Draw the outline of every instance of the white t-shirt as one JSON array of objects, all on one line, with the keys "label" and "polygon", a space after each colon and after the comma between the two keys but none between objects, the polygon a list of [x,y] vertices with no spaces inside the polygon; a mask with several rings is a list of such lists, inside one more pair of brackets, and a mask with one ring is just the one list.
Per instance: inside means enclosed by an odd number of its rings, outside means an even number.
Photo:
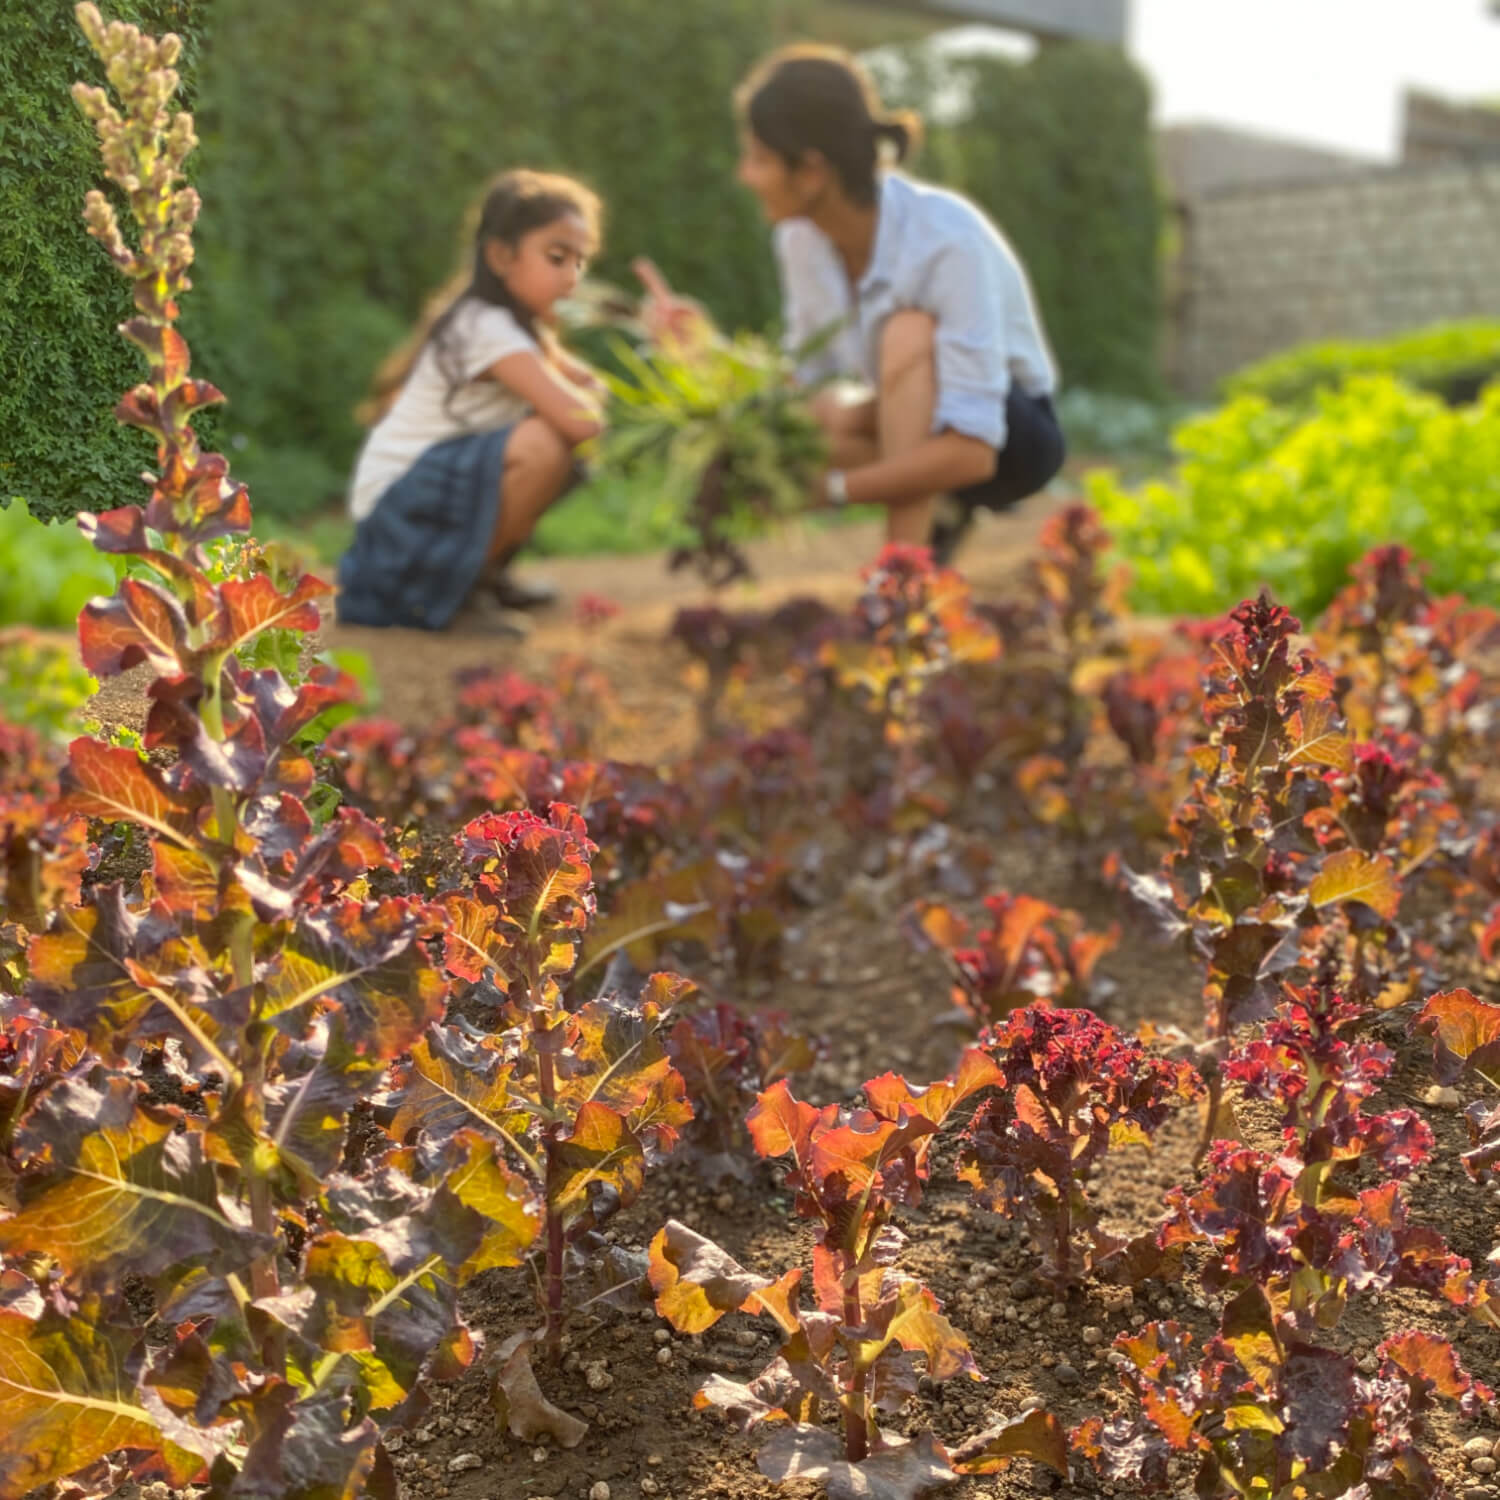
[{"label": "white t-shirt", "polygon": [[[349,511],[357,522],[372,513],[382,493],[413,466],[422,453],[436,444],[465,433],[489,431],[515,424],[531,412],[528,404],[499,382],[477,378],[498,360],[519,352],[542,353],[536,341],[522,328],[510,310],[467,297],[460,304],[444,336],[445,361],[440,362],[433,342],[425,344],[391,409],[369,432],[358,459],[349,493]],[[464,382],[451,392],[447,365]]]}]

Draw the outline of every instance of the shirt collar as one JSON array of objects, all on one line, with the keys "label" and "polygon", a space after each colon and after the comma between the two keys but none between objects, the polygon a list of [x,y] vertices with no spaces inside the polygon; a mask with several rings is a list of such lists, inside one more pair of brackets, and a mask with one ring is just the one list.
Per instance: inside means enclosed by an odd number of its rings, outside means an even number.
[{"label": "shirt collar", "polygon": [[876,231],[870,262],[859,282],[859,289],[862,294],[876,287],[893,281],[907,225],[911,194],[910,184],[896,171],[887,170],[880,173],[878,184],[878,205]]}]

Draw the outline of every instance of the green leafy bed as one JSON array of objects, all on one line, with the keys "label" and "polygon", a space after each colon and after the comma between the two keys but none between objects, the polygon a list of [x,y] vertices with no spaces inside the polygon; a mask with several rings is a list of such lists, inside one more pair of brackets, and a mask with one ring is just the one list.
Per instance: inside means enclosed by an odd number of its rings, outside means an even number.
[{"label": "green leafy bed", "polygon": [[1493,384],[1474,405],[1457,409],[1386,376],[1356,377],[1338,391],[1319,393],[1310,408],[1278,407],[1259,396],[1244,396],[1181,426],[1173,438],[1181,463],[1176,477],[1128,489],[1110,472],[1090,476],[1089,493],[1132,564],[1136,605],[1151,611],[1215,613],[1264,584],[1304,619],[1320,611],[1345,579],[1349,566],[1374,545],[1402,542],[1430,563],[1429,583],[1436,591],[1461,591],[1476,600],[1500,604],[1500,383]]},{"label": "green leafy bed", "polygon": [[13,503],[0,510],[0,626],[26,624],[41,628],[72,631],[82,606],[95,594],[111,592],[116,583],[116,573],[109,561],[94,550],[71,523],[47,524],[32,517],[23,505]]}]

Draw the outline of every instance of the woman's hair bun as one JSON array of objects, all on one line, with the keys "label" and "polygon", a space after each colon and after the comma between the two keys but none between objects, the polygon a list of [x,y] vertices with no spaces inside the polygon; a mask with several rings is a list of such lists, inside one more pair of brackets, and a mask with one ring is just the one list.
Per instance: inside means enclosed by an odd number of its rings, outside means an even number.
[{"label": "woman's hair bun", "polygon": [[914,154],[921,143],[923,131],[921,118],[914,110],[892,111],[875,122],[874,132],[877,142],[889,142],[894,148],[894,153],[897,161],[904,161]]}]

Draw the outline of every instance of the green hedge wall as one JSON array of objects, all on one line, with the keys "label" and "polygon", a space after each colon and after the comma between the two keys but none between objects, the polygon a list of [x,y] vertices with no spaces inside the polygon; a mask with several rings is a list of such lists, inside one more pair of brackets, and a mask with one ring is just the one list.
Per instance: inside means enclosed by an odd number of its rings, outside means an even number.
[{"label": "green hedge wall", "polygon": [[[84,194],[102,184],[93,132],[75,108],[68,91],[77,78],[102,83],[102,71],[75,23],[72,0],[0,0],[0,505],[22,497],[38,517],[68,516],[80,509],[106,509],[140,497],[139,472],[152,461],[153,449],[142,435],[120,428],[111,414],[120,394],[142,376],[138,356],[114,331],[130,312],[129,287],[86,233],[81,218]],[[207,7],[203,0],[106,0],[106,17],[137,22],[153,32],[177,31],[188,44],[181,67],[189,95]]]},{"label": "green hedge wall", "polygon": [[1485,384],[1500,377],[1500,321],[1480,320],[1437,325],[1383,339],[1327,341],[1301,345],[1256,362],[1223,381],[1225,399],[1256,394],[1281,405],[1308,402],[1318,391],[1335,389],[1356,375],[1390,374],[1412,386],[1437,393],[1454,405],[1473,402]]},{"label": "green hedge wall", "polygon": [[774,313],[775,275],[755,204],[735,183],[730,91],[769,38],[764,0],[446,0],[438,6],[388,0],[217,0],[212,48],[203,73],[204,217],[199,239],[205,365],[230,392],[231,452],[260,509],[293,515],[340,494],[360,436],[351,414],[381,356],[405,333],[426,295],[456,267],[462,212],[492,172],[517,163],[572,171],[595,184],[606,198],[606,246],[598,274],[633,285],[628,260],[645,251],[728,322],[761,324]]},{"label": "green hedge wall", "polygon": [[1045,46],[1024,65],[993,56],[969,64],[973,112],[960,126],[937,132],[933,144],[935,175],[941,175],[984,205],[1026,263],[1067,386],[1156,398],[1161,388],[1158,355],[1162,213],[1151,141],[1149,88],[1143,74],[1120,51],[1092,44],[1064,43]]}]

